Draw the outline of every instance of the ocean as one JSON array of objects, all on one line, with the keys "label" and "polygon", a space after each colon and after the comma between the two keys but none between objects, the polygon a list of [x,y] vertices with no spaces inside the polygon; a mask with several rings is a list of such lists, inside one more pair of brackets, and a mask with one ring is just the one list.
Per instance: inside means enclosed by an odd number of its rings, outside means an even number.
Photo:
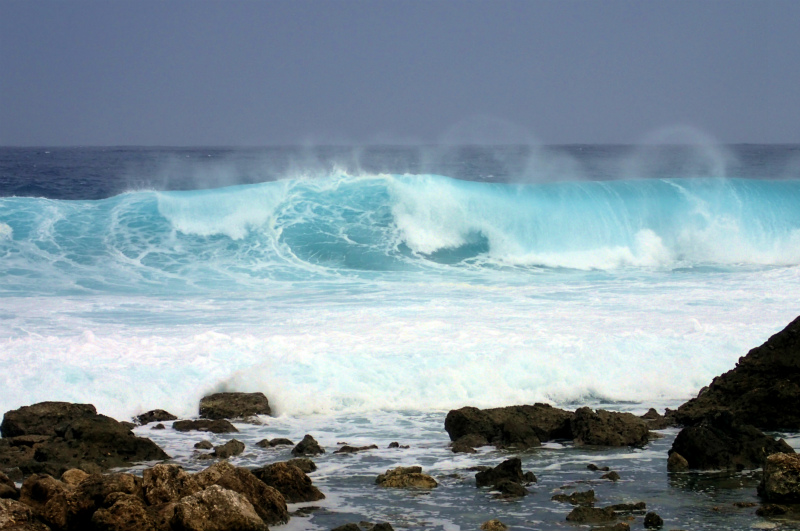
[{"label": "ocean", "polygon": [[[356,456],[324,456],[313,479],[328,496],[311,515],[292,519],[288,529],[323,529],[369,517],[412,529],[472,529],[495,515],[518,529],[560,529],[568,509],[549,500],[551,491],[568,482],[596,481],[584,467],[588,461],[608,461],[624,478],[616,484],[596,483],[601,504],[644,499],[673,526],[739,529],[759,521],[749,510],[710,511],[713,504],[755,498],[754,477],[743,472],[733,479],[748,488],[708,487],[708,476],[667,477],[665,456],[674,432],[643,449],[589,450],[553,443],[523,456],[524,466],[541,478],[535,494],[516,502],[499,502],[475,487],[467,466],[499,463],[506,454],[488,448],[471,457],[449,453],[442,420],[449,409],[545,402],[568,409],[585,405],[639,413],[679,405],[800,314],[800,146],[525,146],[205,148],[0,148],[0,412],[45,400],[94,403],[99,412],[121,419],[158,407],[183,417],[196,415],[199,398],[214,391],[263,391],[277,414],[262,426],[243,425],[240,437],[251,449],[237,462],[252,465],[287,457],[276,450],[252,449],[258,438],[312,434],[331,450],[340,442],[381,445],[382,450]],[[375,491],[374,476],[397,464],[419,464],[441,478],[442,486],[431,494]],[[191,458],[191,436],[141,427],[136,432],[152,438],[191,470],[204,466]],[[393,440],[412,445],[406,452],[384,449]],[[786,434],[797,449],[797,434]]]}]

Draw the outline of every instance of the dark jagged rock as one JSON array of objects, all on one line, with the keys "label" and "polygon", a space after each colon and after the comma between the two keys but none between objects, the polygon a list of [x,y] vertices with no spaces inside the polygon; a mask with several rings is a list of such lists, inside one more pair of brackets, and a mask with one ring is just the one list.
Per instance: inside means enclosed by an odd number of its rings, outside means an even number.
[{"label": "dark jagged rock", "polygon": [[0,498],[5,499],[18,499],[20,494],[14,482],[9,479],[7,475],[0,471]]},{"label": "dark jagged rock", "polygon": [[139,415],[133,418],[134,423],[138,425],[145,425],[152,422],[160,422],[177,420],[177,417],[164,410],[156,409]]},{"label": "dark jagged rock", "polygon": [[213,420],[224,419],[239,419],[259,415],[271,415],[271,410],[267,397],[261,392],[254,393],[224,392],[226,393],[217,393],[201,398],[199,412],[200,417]]},{"label": "dark jagged rock", "polygon": [[582,492],[574,492],[568,495],[564,494],[560,494],[552,496],[551,500],[565,503],[569,503],[573,505],[593,505],[596,501],[594,489]]},{"label": "dark jagged rock", "polygon": [[185,432],[190,431],[204,431],[214,433],[236,433],[239,431],[228,421],[223,419],[219,420],[200,419],[198,420],[183,420],[174,422],[172,427],[177,431]]},{"label": "dark jagged rock", "polygon": [[451,451],[454,453],[468,453],[472,454],[477,452],[474,448],[465,442],[458,440],[460,441],[453,442],[451,446]]},{"label": "dark jagged rock", "polygon": [[344,445],[332,453],[337,454],[348,454],[355,453],[368,450],[378,449],[377,445],[371,445],[367,446],[355,447],[347,445]]},{"label": "dark jagged rock", "polygon": [[480,531],[508,531],[508,526],[499,520],[494,519],[482,523],[480,527]]},{"label": "dark jagged rock", "polygon": [[9,499],[4,499],[0,498],[0,529],[12,531],[50,531],[50,528],[37,520],[32,509],[28,506],[18,501]]},{"label": "dark jagged rock", "polygon": [[380,474],[376,480],[376,484],[383,487],[394,488],[411,488],[428,489],[437,487],[438,483],[430,476],[423,473],[420,466],[412,466],[410,467],[398,467],[394,469],[387,470],[386,474]]},{"label": "dark jagged rock", "polygon": [[618,513],[622,513],[643,512],[646,510],[646,502],[637,502],[635,503],[627,503],[615,504],[608,507]]},{"label": "dark jagged rock", "polygon": [[524,448],[538,446],[541,442],[556,439],[572,439],[569,423],[572,413],[544,404],[539,403],[532,405],[524,405],[482,410],[472,407],[467,407],[450,411],[445,420],[445,428],[453,442],[467,435],[476,435],[493,444],[504,446],[513,446]]},{"label": "dark jagged rock", "polygon": [[608,480],[616,482],[620,479],[620,475],[615,471],[611,471],[601,476],[601,479],[608,479]]},{"label": "dark jagged rock", "polygon": [[156,531],[156,525],[144,502],[135,496],[120,494],[114,496],[113,501],[108,508],[101,508],[94,512],[91,518],[91,528],[95,531]]},{"label": "dark jagged rock", "polygon": [[627,446],[644,446],[648,441],[649,429],[645,421],[630,413],[611,412],[603,410],[592,411],[589,407],[584,407],[577,410],[573,416],[570,424],[575,444],[580,445]]},{"label": "dark jagged rock", "polygon": [[602,523],[612,521],[616,519],[616,513],[611,508],[596,508],[584,506],[575,507],[567,516],[566,520],[571,522],[582,523]]},{"label": "dark jagged rock", "polygon": [[644,522],[644,527],[648,529],[659,529],[663,526],[664,522],[662,518],[658,514],[654,512],[649,512],[645,515]]},{"label": "dark jagged rock", "polygon": [[286,438],[276,438],[271,440],[269,439],[264,439],[255,444],[258,446],[265,448],[271,447],[282,446],[294,446],[295,444],[294,442]]},{"label": "dark jagged rock", "polygon": [[740,358],[735,368],[717,377],[698,396],[679,407],[675,414],[676,421],[687,426],[699,425],[703,420],[709,418],[719,411],[729,411],[739,423],[752,425],[765,430],[800,430],[800,316],[783,330],[772,336],[762,345],[753,349],[745,356]]},{"label": "dark jagged rock", "polygon": [[756,515],[764,517],[769,517],[785,515],[789,512],[789,508],[784,505],[769,503],[763,505],[756,510]]},{"label": "dark jagged rock", "polygon": [[509,480],[519,484],[526,482],[521,467],[521,460],[518,458],[512,458],[505,461],[493,468],[476,473],[476,487],[495,486],[505,480]]},{"label": "dark jagged rock", "polygon": [[316,464],[310,459],[301,457],[302,458],[294,458],[287,461],[286,460],[286,464],[295,466],[301,470],[305,473],[308,474],[317,470]]},{"label": "dark jagged rock", "polygon": [[292,450],[292,455],[297,456],[315,456],[326,452],[325,451],[310,434],[306,434],[300,443],[297,444]]},{"label": "dark jagged rock", "polygon": [[358,524],[354,523],[348,523],[336,527],[331,530],[334,531],[362,531],[361,527]]},{"label": "dark jagged rock", "polygon": [[81,418],[96,416],[97,412],[94,406],[90,404],[75,404],[64,402],[42,402],[28,406],[24,406],[16,410],[6,412],[0,427],[0,435],[5,438],[23,435],[37,435],[56,436],[59,428]]},{"label": "dark jagged rock", "polygon": [[308,502],[320,500],[325,498],[324,494],[312,484],[312,480],[299,468],[293,465],[282,462],[278,462],[251,471],[255,476],[266,484],[278,490],[285,498],[288,503]]},{"label": "dark jagged rock", "polygon": [[589,464],[588,466],[587,464],[587,469],[593,471],[602,471],[606,472],[610,470],[611,469],[607,466],[599,467],[597,465],[593,464]]},{"label": "dark jagged rock", "polygon": [[173,527],[182,531],[268,531],[268,527],[256,512],[253,506],[243,495],[217,485],[213,485],[192,496],[185,497],[175,505],[174,514],[171,522]]},{"label": "dark jagged rock", "polygon": [[718,412],[697,426],[692,426],[682,429],[675,440],[669,454],[677,452],[688,462],[689,468],[706,470],[723,469],[751,469],[761,467],[766,456],[776,453],[794,453],[793,449],[782,439],[777,441],[752,426],[737,424],[731,412]]},{"label": "dark jagged rock", "polygon": [[522,497],[528,494],[528,490],[519,483],[509,480],[500,480],[494,487],[495,490],[499,491],[501,498],[515,498]]},{"label": "dark jagged rock", "polygon": [[764,468],[762,480],[758,490],[760,496],[770,502],[800,504],[800,454],[777,453],[767,457]]},{"label": "dark jagged rock", "polygon": [[677,425],[672,413],[668,411],[669,415],[660,415],[654,408],[650,408],[645,414],[639,417],[646,422],[649,429],[652,430],[659,430],[675,426]]},{"label": "dark jagged rock", "polygon": [[225,459],[242,454],[246,448],[243,442],[233,439],[224,444],[214,447],[213,455],[218,458]]}]

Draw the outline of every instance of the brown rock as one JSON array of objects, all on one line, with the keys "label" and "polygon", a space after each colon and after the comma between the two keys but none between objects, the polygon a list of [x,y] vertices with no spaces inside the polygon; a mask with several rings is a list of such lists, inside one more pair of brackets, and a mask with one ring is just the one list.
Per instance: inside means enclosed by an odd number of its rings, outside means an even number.
[{"label": "brown rock", "polygon": [[761,484],[759,486],[759,495],[769,502],[786,503],[800,503],[800,454],[775,453],[767,457]]},{"label": "brown rock", "polygon": [[586,406],[575,411],[570,423],[575,445],[629,446],[644,446],[648,441],[649,430],[645,421],[630,413],[611,412],[602,410],[593,411]]},{"label": "brown rock", "polygon": [[615,482],[619,480],[620,479],[620,475],[616,472],[615,471],[611,471],[601,476],[601,479],[607,479]]},{"label": "brown rock", "polygon": [[668,471],[673,472],[680,472],[685,471],[689,469],[689,462],[682,456],[677,452],[672,452],[669,456],[667,463],[667,467]]},{"label": "brown rock", "polygon": [[157,505],[177,501],[186,496],[192,495],[202,489],[194,477],[185,472],[180,466],[173,464],[158,464],[151,468],[144,470],[142,484],[145,498],[149,505]]},{"label": "brown rock", "polygon": [[227,458],[239,455],[245,451],[245,444],[235,439],[232,439],[224,444],[215,447],[213,453],[214,456],[221,459],[227,459]]},{"label": "brown rock", "polygon": [[560,494],[552,496],[551,500],[565,503],[569,503],[573,505],[592,505],[596,500],[594,490],[589,490],[587,491],[579,492],[574,492],[568,495],[564,494]]},{"label": "brown rock", "polygon": [[49,527],[43,524],[36,519],[32,509],[28,506],[18,501],[9,499],[0,499],[0,529],[11,531],[50,531]]},{"label": "brown rock", "polygon": [[451,446],[451,451],[454,453],[466,453],[473,454],[478,452],[474,448],[461,440],[453,442]]},{"label": "brown rock", "polygon": [[324,494],[319,491],[312,483],[312,481],[302,470],[295,466],[282,462],[269,465],[252,471],[254,475],[266,484],[277,489],[285,498],[288,503],[308,502],[320,500],[325,498]]},{"label": "brown rock", "polygon": [[164,410],[156,409],[157,410],[152,410],[134,417],[133,422],[138,425],[145,425],[152,422],[160,422],[177,420],[176,416]]},{"label": "brown rock", "polygon": [[611,508],[597,508],[582,506],[578,506],[572,510],[566,518],[567,521],[581,523],[600,523],[612,521],[616,519],[616,514]]},{"label": "brown rock", "polygon": [[96,531],[156,531],[155,523],[152,517],[148,512],[142,500],[134,495],[120,494],[114,497],[114,502],[107,508],[101,508],[94,512],[91,518],[92,528]]},{"label": "brown rock", "polygon": [[70,423],[78,419],[97,415],[95,407],[90,404],[75,404],[64,402],[42,402],[28,406],[24,406],[16,410],[6,412],[0,427],[0,434],[5,438],[23,435],[42,435],[53,436],[57,435],[57,428]]},{"label": "brown rock", "polygon": [[203,491],[191,496],[186,497],[176,503],[172,522],[173,528],[182,531],[268,531],[268,527],[256,512],[253,506],[245,497],[240,494],[216,485],[212,485]]},{"label": "brown rock", "polygon": [[346,445],[344,445],[332,453],[337,454],[348,454],[355,453],[368,450],[378,449],[377,445],[373,445],[357,447]]},{"label": "brown rock", "polygon": [[302,457],[300,458],[294,458],[287,461],[286,460],[286,464],[295,466],[301,470],[305,473],[308,474],[317,470],[315,463],[311,459]]},{"label": "brown rock", "polygon": [[89,474],[82,470],[78,469],[70,469],[61,474],[61,481],[65,484],[71,487],[75,487],[87,478],[89,477]]},{"label": "brown rock", "polygon": [[7,475],[0,470],[0,498],[7,499],[18,499],[20,495],[19,491],[16,487],[15,483],[9,479]]},{"label": "brown rock", "polygon": [[481,531],[506,531],[509,529],[507,525],[496,519],[483,522],[480,527]]},{"label": "brown rock", "polygon": [[315,456],[326,452],[325,451],[310,434],[306,434],[301,442],[294,447],[291,452],[293,456]]},{"label": "brown rock", "polygon": [[262,393],[241,393],[235,392],[229,393],[216,393],[202,398],[200,402],[199,414],[201,418],[212,419],[232,419],[243,418],[258,415],[271,415],[271,410],[267,397]]},{"label": "brown rock", "polygon": [[379,475],[376,480],[376,484],[383,487],[396,488],[410,488],[429,489],[437,487],[438,483],[430,476],[422,473],[421,467],[417,466],[399,467],[389,470],[384,474]]},{"label": "brown rock", "polygon": [[204,450],[208,450],[213,449],[213,445],[210,441],[206,440],[202,440],[197,443],[195,443],[194,448]]}]

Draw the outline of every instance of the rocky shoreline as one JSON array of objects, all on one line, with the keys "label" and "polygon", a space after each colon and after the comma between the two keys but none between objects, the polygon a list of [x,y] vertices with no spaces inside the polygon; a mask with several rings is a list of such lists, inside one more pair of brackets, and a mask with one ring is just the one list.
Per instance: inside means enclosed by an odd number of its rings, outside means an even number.
[{"label": "rocky shoreline", "polygon": [[[196,443],[197,459],[214,463],[192,474],[173,462],[165,451],[148,438],[136,436],[131,428],[149,424],[192,433],[237,433],[231,420],[256,422],[259,415],[271,415],[269,400],[261,393],[220,393],[203,398],[198,408],[198,418],[181,420],[161,409],[147,412],[126,423],[98,414],[93,405],[47,401],[4,413],[0,431],[0,530],[261,530],[290,520],[288,505],[323,500],[325,495],[308,476],[315,470],[312,458],[328,451],[309,435],[296,444],[285,438],[264,439],[257,445],[267,449],[291,444],[293,459],[254,468],[237,467],[225,460],[245,452],[245,445],[234,438],[215,447],[209,440]],[[493,467],[480,466],[473,471],[476,487],[490,490],[497,499],[512,500],[524,497],[538,478],[531,472],[524,472],[518,455],[552,442],[593,448],[644,447],[666,427],[682,427],[669,450],[668,474],[702,470],[762,471],[758,494],[761,500],[757,515],[800,518],[800,458],[789,444],[768,434],[775,431],[800,431],[800,317],[742,358],[734,369],[718,377],[695,398],[662,416],[653,410],[640,417],[632,414],[584,408],[568,411],[545,404],[522,405],[482,410],[469,406],[448,412],[444,425],[454,453],[467,455],[489,445],[508,455]],[[599,529],[660,528],[664,522],[641,501],[598,507],[593,489],[553,495],[553,501],[572,507],[562,519]],[[421,490],[447,488],[417,465],[389,469],[375,479],[376,488]],[[360,522],[338,531],[387,531],[400,522]],[[341,445],[334,453],[352,454],[374,450],[378,447]],[[143,462],[149,463],[140,475],[110,471]],[[618,472],[593,465],[601,480],[617,482]],[[504,524],[488,515],[482,530],[500,531]],[[393,443],[396,451],[405,451],[399,443]]]}]

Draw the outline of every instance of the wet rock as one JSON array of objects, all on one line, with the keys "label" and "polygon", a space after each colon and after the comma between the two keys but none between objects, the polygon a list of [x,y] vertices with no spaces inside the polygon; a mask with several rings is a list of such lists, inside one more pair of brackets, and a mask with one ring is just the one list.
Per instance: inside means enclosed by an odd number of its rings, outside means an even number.
[{"label": "wet rock", "polygon": [[267,397],[262,393],[249,393],[228,392],[224,393],[216,393],[202,398],[200,402],[199,412],[200,418],[211,419],[237,419],[259,415],[271,415],[271,410]]},{"label": "wet rock", "polygon": [[138,425],[146,425],[152,422],[160,422],[176,420],[178,418],[165,410],[157,409],[139,415],[133,418],[134,423]]},{"label": "wet rock", "polygon": [[213,448],[213,444],[209,441],[207,440],[203,440],[196,443],[195,442],[194,448],[202,450],[209,450]]},{"label": "wet rock", "polygon": [[500,481],[509,480],[521,484],[525,481],[521,466],[521,460],[518,458],[512,458],[505,461],[493,468],[476,473],[476,487],[493,486],[498,485]]},{"label": "wet rock", "polygon": [[354,523],[347,523],[332,529],[332,531],[362,531],[361,527],[358,524]]},{"label": "wet rock", "polygon": [[570,424],[573,435],[573,439],[576,445],[629,446],[643,446],[648,442],[649,429],[645,421],[630,413],[611,412],[603,410],[592,411],[589,407],[584,407],[577,410],[571,420]]},{"label": "wet rock", "polygon": [[252,471],[255,477],[262,481],[266,484],[278,490],[285,498],[288,503],[308,502],[320,500],[325,498],[324,494],[312,484],[312,480],[299,468],[290,464],[280,462],[265,466]]},{"label": "wet rock", "polygon": [[225,459],[242,454],[245,449],[245,444],[235,439],[232,439],[224,444],[215,447],[213,453],[214,456],[221,459]]},{"label": "wet rock", "polygon": [[291,452],[293,456],[315,456],[326,452],[325,451],[310,434],[306,434],[301,442],[294,447]]},{"label": "wet rock", "polygon": [[101,508],[94,512],[91,518],[92,529],[96,531],[156,531],[155,523],[142,500],[134,496],[124,494],[114,495],[112,504],[107,508]]},{"label": "wet rock", "polygon": [[667,467],[668,471],[673,472],[680,472],[685,471],[689,469],[689,462],[682,456],[677,452],[672,452],[669,456],[667,463]]},{"label": "wet rock", "polygon": [[607,466],[599,467],[597,465],[593,464],[589,464],[588,466],[587,464],[587,469],[593,471],[608,471],[611,469]]},{"label": "wet rock", "polygon": [[500,520],[494,519],[482,523],[480,527],[481,531],[506,531],[510,528]]},{"label": "wet rock", "polygon": [[173,464],[158,464],[151,468],[144,470],[142,485],[145,499],[151,505],[157,505],[177,501],[186,496],[192,495],[202,489],[194,477],[185,472],[180,466]]},{"label": "wet rock", "polygon": [[0,498],[0,529],[12,531],[50,531],[50,528],[37,520],[32,509],[28,506],[16,500]]},{"label": "wet rock", "polygon": [[337,454],[348,454],[355,453],[368,450],[378,449],[377,445],[373,445],[357,447],[346,445],[344,445],[332,453]]},{"label": "wet rock", "polygon": [[474,448],[463,441],[459,440],[451,444],[451,449],[453,453],[468,453],[473,454],[477,452]]},{"label": "wet rock", "polygon": [[616,519],[616,514],[611,508],[596,508],[584,506],[575,507],[567,516],[566,520],[571,522],[582,523],[602,523],[612,521]]},{"label": "wet rock", "polygon": [[413,466],[409,467],[399,467],[389,470],[384,474],[379,475],[376,480],[376,484],[383,487],[396,488],[410,488],[429,489],[437,487],[438,483],[430,476],[423,473],[420,466]]},{"label": "wet rock", "polygon": [[777,453],[766,457],[762,480],[758,490],[760,496],[769,502],[788,503],[800,503],[800,455],[796,454]]},{"label": "wet rock", "polygon": [[769,503],[763,505],[756,510],[756,515],[764,517],[769,517],[785,515],[789,512],[789,508],[784,505]]},{"label": "wet rock", "polygon": [[256,512],[253,506],[243,495],[216,485],[212,485],[203,491],[191,496],[186,497],[176,503],[172,520],[173,527],[182,531],[268,531],[268,527]]},{"label": "wet rock", "polygon": [[615,504],[608,507],[618,513],[623,513],[644,512],[646,509],[646,502],[636,502],[634,503],[627,503]]},{"label": "wet rock", "polygon": [[695,398],[680,406],[675,413],[676,421],[686,426],[695,426],[720,411],[728,411],[740,424],[748,424],[764,430],[800,430],[800,316],[783,330],[772,336],[763,344],[740,358],[735,368],[715,378],[708,387]]},{"label": "wet rock", "polygon": [[298,468],[304,472],[304,473],[308,474],[317,470],[316,464],[310,458],[294,458],[286,461],[287,464],[292,465]]},{"label": "wet rock", "polygon": [[271,447],[282,446],[294,446],[295,444],[294,442],[286,438],[276,438],[271,440],[267,439],[264,439],[255,444],[258,446],[265,448]]},{"label": "wet rock", "polygon": [[286,501],[283,495],[276,489],[267,485],[248,470],[240,467],[236,467],[224,460],[194,475],[200,486],[217,485],[236,492],[242,495],[250,502],[261,519],[269,525],[287,523],[289,516]]},{"label": "wet rock", "polygon": [[204,431],[214,433],[237,433],[238,431],[228,420],[217,420],[201,419],[199,420],[183,420],[174,422],[172,427],[177,431],[183,432],[192,431]]},{"label": "wet rock", "polygon": [[704,420],[700,425],[684,428],[675,439],[670,454],[676,452],[686,459],[690,469],[751,469],[761,467],[766,456],[776,453],[794,453],[793,449],[783,440],[776,441],[752,426],[738,424],[730,412],[719,412]]},{"label": "wet rock", "polygon": [[664,523],[662,518],[658,514],[654,512],[649,512],[645,515],[644,522],[644,527],[648,529],[658,529],[662,528]]},{"label": "wet rock", "polygon": [[528,494],[528,490],[519,483],[506,479],[498,482],[493,488],[499,492],[501,498],[515,498],[522,497]]},{"label": "wet rock", "polygon": [[5,438],[23,435],[36,435],[57,436],[57,429],[81,418],[96,416],[97,412],[94,406],[90,404],[75,404],[64,402],[42,402],[28,406],[24,406],[16,410],[6,412],[0,425],[0,435]]},{"label": "wet rock", "polygon": [[601,479],[608,479],[608,480],[616,482],[620,479],[620,475],[615,471],[611,471],[601,476]]},{"label": "wet rock", "polygon": [[613,525],[607,526],[592,527],[592,531],[630,531],[630,524],[623,522],[619,522]]},{"label": "wet rock", "polygon": [[0,471],[0,498],[7,499],[18,499],[20,494],[19,490],[16,487],[15,483],[9,479],[7,475]]},{"label": "wet rock", "polygon": [[594,490],[582,491],[584,492],[577,491],[570,494],[559,494],[552,496],[551,500],[574,505],[591,505],[595,503],[596,499]]},{"label": "wet rock", "polygon": [[675,426],[677,425],[672,415],[673,414],[661,416],[654,408],[650,408],[647,413],[639,417],[646,422],[650,430],[659,430]]},{"label": "wet rock", "polygon": [[523,448],[538,446],[541,442],[556,439],[572,439],[569,422],[573,414],[545,404],[538,403],[533,405],[522,405],[482,410],[472,407],[467,407],[450,411],[445,420],[445,428],[453,442],[467,435],[473,435],[482,438],[490,443],[502,446],[512,446]]}]

